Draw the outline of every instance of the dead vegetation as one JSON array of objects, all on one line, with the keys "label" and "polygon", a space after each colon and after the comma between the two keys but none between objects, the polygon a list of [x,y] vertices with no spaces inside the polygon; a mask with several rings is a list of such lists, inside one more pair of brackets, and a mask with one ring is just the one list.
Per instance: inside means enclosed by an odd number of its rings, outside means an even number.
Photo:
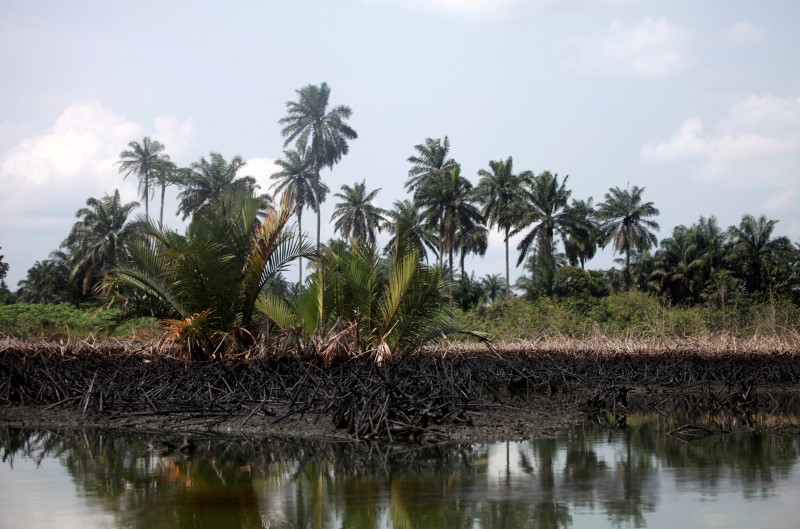
[{"label": "dead vegetation", "polygon": [[580,390],[623,405],[620,388],[666,388],[673,392],[712,385],[731,388],[797,383],[800,378],[800,350],[795,342],[771,340],[729,341],[664,340],[503,342],[492,346],[464,344],[430,347],[411,355],[394,358],[379,367],[368,353],[327,364],[320,357],[274,356],[263,353],[215,361],[189,363],[157,345],[119,341],[36,342],[5,339],[0,342],[0,406],[32,405],[49,409],[62,409],[104,418],[115,424],[130,418],[172,418],[179,423],[190,418],[193,429],[210,429],[224,422],[244,427],[255,417],[274,424],[299,415],[332,422],[336,428],[358,439],[418,440],[447,437],[447,427],[469,424],[474,413],[500,403],[509,404],[532,395],[568,394]]}]

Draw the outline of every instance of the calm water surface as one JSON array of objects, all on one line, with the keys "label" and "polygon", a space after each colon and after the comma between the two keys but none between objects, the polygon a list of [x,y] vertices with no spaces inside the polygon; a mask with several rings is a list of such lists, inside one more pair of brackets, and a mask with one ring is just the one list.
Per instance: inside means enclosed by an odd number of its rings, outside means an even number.
[{"label": "calm water surface", "polygon": [[[9,429],[0,430],[0,528],[263,528],[520,528],[662,527],[781,528],[800,527],[800,438],[768,434],[765,430],[776,422],[798,424],[796,415],[757,414],[745,417],[695,415],[692,423],[740,432],[688,441],[666,434],[686,420],[685,416],[668,419],[658,412],[630,414],[627,431],[601,429],[589,419],[557,439],[483,445],[440,445],[413,449],[383,445],[242,439],[228,440],[193,438],[194,450],[166,449],[164,441],[181,444],[181,437],[134,435],[123,436],[96,431],[66,433]],[[754,426],[761,433],[743,433]]]}]

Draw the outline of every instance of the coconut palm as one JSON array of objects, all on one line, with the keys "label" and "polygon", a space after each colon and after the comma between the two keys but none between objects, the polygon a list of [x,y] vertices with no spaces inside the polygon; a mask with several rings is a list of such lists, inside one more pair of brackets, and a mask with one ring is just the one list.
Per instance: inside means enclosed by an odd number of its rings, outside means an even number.
[{"label": "coconut palm", "polygon": [[465,178],[461,176],[460,166],[456,163],[452,170],[447,173],[432,177],[420,184],[417,201],[420,208],[420,214],[429,228],[438,230],[440,243],[440,268],[443,268],[443,257],[445,253],[449,256],[450,281],[453,282],[453,255],[456,249],[456,236],[460,228],[467,228],[472,225],[479,225],[483,223],[483,219],[477,206],[474,196],[472,184]]},{"label": "coconut palm", "polygon": [[383,228],[393,235],[383,250],[387,253],[391,253],[398,242],[397,234],[404,232],[425,262],[428,260],[427,253],[429,249],[436,257],[438,254],[439,242],[435,233],[425,227],[417,206],[411,201],[407,199],[402,201],[395,201],[392,210],[387,211],[386,215],[387,219],[384,224]]},{"label": "coconut palm", "polygon": [[128,222],[131,212],[139,206],[139,202],[122,203],[119,191],[115,190],[113,196],[105,195],[101,199],[89,198],[86,202],[87,207],[77,210],[76,215],[80,220],[74,224],[67,238],[62,242],[61,247],[67,250],[70,278],[78,284],[82,295],[89,295],[99,280],[109,272],[126,253],[126,248],[137,234],[137,224]]},{"label": "coconut palm", "polygon": [[519,256],[517,266],[524,261],[532,245],[536,242],[536,276],[542,288],[549,294],[551,290],[556,268],[554,253],[555,235],[565,239],[570,231],[577,230],[582,222],[573,216],[567,206],[571,191],[566,188],[568,176],[560,183],[557,175],[546,171],[538,175],[527,173],[523,175],[523,186],[521,200],[522,213],[520,222],[512,233],[513,235],[530,228],[517,245]]},{"label": "coconut palm", "polygon": [[[119,156],[121,160],[117,163],[120,173],[125,173],[125,178],[131,174],[135,174],[139,180],[139,193],[145,204],[145,214],[149,219],[149,199],[152,192],[151,187],[154,179],[158,179],[160,174],[165,170],[170,161],[169,156],[163,153],[165,148],[163,144],[148,137],[144,137],[141,144],[135,141],[128,142],[129,150],[122,151]],[[163,211],[163,189],[162,191],[162,213]]]},{"label": "coconut palm", "polygon": [[518,206],[519,199],[521,192],[522,179],[513,173],[513,159],[509,156],[506,160],[489,161],[490,170],[481,169],[477,174],[481,177],[477,187],[477,194],[482,204],[482,213],[489,227],[496,227],[504,232],[505,254],[505,284],[506,300],[510,294],[509,247],[509,237],[512,227],[521,220],[520,215],[521,210]]},{"label": "coconut palm", "polygon": [[635,186],[631,189],[622,190],[617,187],[611,188],[605,195],[605,201],[598,205],[598,211],[597,215],[600,222],[600,233],[605,245],[612,241],[614,253],[625,253],[625,270],[626,288],[631,289],[631,251],[643,252],[657,244],[657,238],[651,230],[659,231],[659,224],[649,218],[659,215],[659,210],[650,202],[642,203],[642,195],[645,189]]},{"label": "coconut palm", "polygon": [[342,193],[335,193],[335,197],[340,198],[344,202],[337,203],[331,221],[335,220],[334,232],[339,232],[351,242],[356,239],[364,240],[371,244],[375,242],[376,231],[380,232],[382,224],[385,220],[386,211],[371,204],[380,189],[367,192],[364,180],[360,183],[355,183],[353,187],[345,185],[341,186]]},{"label": "coconut palm", "polygon": [[[293,150],[284,150],[284,159],[279,159],[275,162],[282,170],[271,175],[271,179],[276,180],[272,187],[275,187],[277,192],[288,193],[293,197],[296,204],[298,231],[302,234],[302,212],[305,207],[309,207],[316,213],[319,203],[324,201],[329,189],[326,185],[317,179],[313,168],[309,150],[306,146],[298,146]],[[298,260],[299,276],[299,284],[303,285],[303,276],[302,257]]]},{"label": "coconut palm", "polygon": [[427,182],[450,173],[456,166],[455,160],[448,158],[449,150],[449,140],[447,136],[442,139],[426,138],[425,143],[416,145],[414,148],[417,154],[406,159],[412,166],[408,173],[408,178],[405,184],[406,188],[411,191],[416,199],[420,188]]},{"label": "coconut palm", "polygon": [[[182,172],[181,179],[182,191],[178,194],[179,204],[177,214],[182,214],[184,220],[191,216],[195,215],[210,207],[214,202],[222,197],[225,190],[229,188],[241,188],[244,193],[253,193],[258,187],[254,178],[250,176],[238,177],[237,173],[247,163],[239,156],[233,157],[228,163],[220,153],[211,152],[208,160],[202,156],[199,161],[193,163],[189,169]],[[268,195],[260,196],[267,204],[271,201]]]},{"label": "coconut palm", "polygon": [[222,355],[227,351],[235,351],[253,344],[259,332],[259,326],[253,319],[256,299],[279,274],[299,255],[309,254],[312,250],[296,232],[284,229],[294,212],[291,194],[285,194],[279,210],[270,210],[262,221],[259,214],[264,201],[243,187],[230,187],[223,190],[220,198],[210,203],[206,209],[194,215],[184,236],[148,222],[143,226],[144,236],[130,247],[130,259],[119,264],[105,282],[105,288],[124,308],[116,323],[149,316],[160,319],[164,327],[166,341],[181,346],[190,358],[201,359]]},{"label": "coconut palm", "polygon": [[[281,134],[285,138],[284,147],[295,141],[300,149],[308,147],[311,164],[317,188],[321,183],[320,172],[323,167],[331,168],[349,152],[348,140],[353,140],[358,137],[356,131],[345,122],[351,117],[352,111],[349,106],[341,105],[328,109],[330,94],[330,89],[324,81],[319,86],[310,84],[296,91],[298,100],[286,102],[287,115],[278,121],[282,127]],[[321,217],[319,203],[325,198],[319,193],[314,193],[315,202],[314,209],[317,214],[317,250],[321,249]]]}]

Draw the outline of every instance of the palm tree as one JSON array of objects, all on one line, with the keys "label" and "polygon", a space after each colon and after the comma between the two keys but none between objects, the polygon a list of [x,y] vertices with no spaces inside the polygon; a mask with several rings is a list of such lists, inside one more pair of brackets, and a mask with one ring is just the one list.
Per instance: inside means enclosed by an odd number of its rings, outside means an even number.
[{"label": "palm tree", "polygon": [[270,210],[264,219],[259,218],[263,200],[242,187],[228,187],[222,191],[222,196],[208,205],[208,214],[194,215],[183,236],[147,221],[142,227],[144,235],[130,247],[130,258],[119,264],[104,283],[105,290],[124,306],[124,310],[116,320],[116,324],[142,317],[155,317],[161,320],[167,341],[180,345],[191,359],[204,359],[252,345],[259,331],[259,323],[253,319],[256,300],[291,262],[300,255],[308,255],[312,250],[296,232],[284,229],[294,212],[291,195],[285,193],[279,210]]},{"label": "palm tree", "polygon": [[[305,207],[310,207],[314,212],[318,212],[318,204],[324,201],[329,189],[326,185],[317,179],[312,164],[309,149],[304,146],[298,146],[295,150],[284,150],[284,159],[279,159],[275,162],[282,170],[271,175],[271,179],[276,180],[272,187],[275,187],[277,192],[289,193],[294,199],[297,213],[298,231],[302,234],[302,212]],[[299,258],[299,285],[303,284],[302,258]]]},{"label": "palm tree", "polygon": [[139,206],[139,202],[121,203],[120,192],[116,189],[112,196],[106,195],[101,199],[89,198],[86,202],[87,207],[77,210],[76,215],[80,220],[74,224],[70,233],[61,246],[68,250],[68,263],[70,267],[70,278],[74,281],[79,281],[80,289],[83,295],[89,294],[98,280],[108,273],[126,253],[126,249],[137,233],[137,224],[128,222],[129,214]]},{"label": "palm tree", "polygon": [[[237,172],[247,163],[239,156],[233,157],[230,162],[226,161],[220,153],[211,152],[208,161],[202,156],[198,162],[194,162],[188,170],[182,173],[181,181],[183,189],[177,196],[180,201],[177,214],[183,214],[182,218],[184,219],[197,214],[210,207],[212,203],[221,198],[225,190],[229,188],[241,188],[246,193],[253,193],[258,187],[254,178],[250,176],[237,177]],[[268,195],[262,195],[261,198],[268,203],[271,201]]]},{"label": "palm tree", "polygon": [[[318,353],[327,359],[368,352],[380,363],[393,354],[406,354],[428,341],[437,339],[445,334],[464,333],[484,339],[485,334],[454,325],[447,307],[446,285],[440,269],[424,266],[412,241],[404,233],[400,235],[394,252],[385,261],[381,258],[375,246],[361,239],[356,239],[351,248],[327,247],[308,281],[309,285],[294,307],[268,292],[260,296],[256,307],[283,331],[295,336],[301,349],[313,342]],[[329,284],[336,288],[325,288]]]},{"label": "palm tree", "polygon": [[447,173],[433,177],[423,182],[418,191],[418,201],[421,216],[430,229],[438,229],[440,242],[440,268],[443,268],[443,256],[446,252],[449,257],[450,282],[453,282],[453,255],[456,248],[456,236],[460,228],[483,224],[483,219],[478,208],[475,203],[472,184],[460,174],[460,166],[456,163],[452,170]]},{"label": "palm tree", "polygon": [[499,274],[488,274],[481,280],[485,291],[488,298],[491,303],[494,303],[499,296],[505,294],[507,300],[509,295],[505,291],[507,280],[505,284],[501,275]]},{"label": "palm tree", "polygon": [[414,194],[416,200],[420,188],[427,182],[450,173],[456,166],[455,160],[448,158],[449,150],[449,140],[446,135],[442,140],[438,139],[426,138],[425,144],[418,144],[414,148],[418,154],[408,158],[407,161],[412,164],[405,187]]},{"label": "palm tree", "polygon": [[[332,168],[350,150],[347,141],[358,138],[356,131],[345,122],[352,114],[350,107],[343,105],[336,106],[328,110],[330,89],[324,81],[320,86],[310,84],[296,91],[299,100],[286,102],[287,116],[279,120],[279,124],[283,126],[281,133],[285,139],[284,148],[296,139],[299,149],[309,148],[309,155],[317,189],[320,185],[320,170],[324,167]],[[314,193],[315,202],[314,209],[317,214],[317,250],[321,249],[321,217],[319,203],[325,197],[318,193]]]},{"label": "palm tree", "polygon": [[513,173],[513,160],[510,156],[504,161],[489,161],[490,171],[482,169],[477,173],[481,178],[477,187],[477,194],[483,205],[482,213],[490,229],[495,226],[504,232],[505,254],[505,284],[506,300],[510,295],[509,246],[509,234],[514,225],[520,221],[520,209],[518,205],[521,189],[522,179]]},{"label": "palm tree", "polygon": [[697,248],[695,231],[691,228],[680,225],[674,228],[672,236],[664,239],[660,243],[660,247],[654,257],[654,265],[655,269],[651,275],[651,282],[660,295],[667,297],[673,302],[680,303],[692,297],[699,295],[699,286],[694,277],[692,264],[695,260]]},{"label": "palm tree", "polygon": [[769,220],[763,214],[757,219],[749,214],[743,216],[739,226],[730,228],[729,235],[733,243],[730,256],[736,267],[740,269],[743,277],[743,283],[746,291],[752,293],[765,291],[770,282],[770,270],[772,266],[772,256],[779,247],[786,242],[783,238],[773,238],[772,236],[777,220]]},{"label": "palm tree", "polygon": [[163,221],[164,207],[166,187],[172,185],[176,185],[181,182],[179,170],[175,164],[170,161],[164,161],[155,168],[155,180],[161,189],[160,198],[159,225],[163,225]]},{"label": "palm tree", "polygon": [[335,220],[334,229],[351,242],[356,239],[364,240],[371,244],[375,244],[375,234],[381,230],[381,223],[385,221],[386,211],[378,207],[371,205],[380,188],[367,193],[364,180],[360,183],[355,183],[352,188],[346,185],[341,186],[342,193],[333,194],[344,201],[336,204],[331,220]]},{"label": "palm tree", "polygon": [[527,173],[522,175],[523,183],[521,220],[512,234],[513,235],[533,226],[518,244],[517,248],[520,253],[516,266],[523,262],[533,243],[536,242],[536,259],[535,268],[542,287],[549,294],[552,288],[556,265],[554,257],[554,240],[557,233],[563,240],[570,231],[578,229],[580,225],[580,219],[573,217],[566,204],[572,192],[566,188],[568,176],[564,178],[563,182],[559,183],[558,175],[546,171],[538,175]]},{"label": "palm tree", "polygon": [[[128,142],[129,150],[122,151],[119,156],[121,160],[117,163],[120,173],[125,173],[125,178],[132,173],[139,177],[139,193],[145,204],[145,214],[149,219],[149,198],[151,194],[151,184],[154,179],[159,178],[159,174],[165,170],[166,164],[170,163],[169,155],[161,154],[165,148],[163,144],[148,137],[144,137],[141,144],[135,141]],[[162,189],[162,213],[163,211],[163,187]]]},{"label": "palm tree", "polygon": [[28,269],[26,277],[18,282],[17,299],[31,303],[55,303],[67,301],[75,301],[69,278],[69,269],[56,259],[51,258],[43,261],[36,261],[32,267]]},{"label": "palm tree", "polygon": [[427,262],[427,251],[430,250],[434,256],[438,256],[439,241],[434,232],[426,228],[419,213],[419,208],[411,201],[407,199],[394,202],[394,208],[386,213],[387,219],[382,228],[393,235],[383,250],[389,254],[398,243],[398,235],[405,233],[422,258]]},{"label": "palm tree", "polygon": [[564,243],[564,252],[571,266],[575,266],[579,264],[581,269],[584,270],[586,261],[591,260],[595,255],[601,240],[600,233],[596,218],[596,212],[593,205],[593,200],[590,196],[589,200],[579,200],[573,199],[571,203],[567,208],[568,216],[572,217],[576,222],[567,227]]},{"label": "palm tree", "polygon": [[605,202],[598,204],[598,218],[601,223],[600,230],[602,239],[606,243],[613,242],[614,253],[625,253],[625,268],[626,288],[630,290],[631,282],[630,270],[631,264],[630,258],[632,250],[642,252],[657,244],[657,238],[651,230],[659,231],[659,224],[649,218],[659,215],[659,210],[650,202],[642,203],[642,195],[645,189],[635,186],[631,189],[622,190],[617,187],[611,188],[605,195]]},{"label": "palm tree", "polygon": [[488,248],[488,229],[481,223],[476,223],[474,218],[467,217],[459,227],[456,234],[455,241],[455,247],[458,249],[460,258],[460,270],[462,278],[465,274],[465,259],[468,254],[472,254],[480,256],[484,256]]}]

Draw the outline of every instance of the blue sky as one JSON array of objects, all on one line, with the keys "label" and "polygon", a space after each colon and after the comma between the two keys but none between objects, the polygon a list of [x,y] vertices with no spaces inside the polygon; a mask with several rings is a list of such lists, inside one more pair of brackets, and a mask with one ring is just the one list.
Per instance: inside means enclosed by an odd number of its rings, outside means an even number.
[{"label": "blue sky", "polygon": [[[177,164],[188,164],[213,151],[250,160],[245,170],[265,184],[283,148],[278,122],[299,87],[326,81],[332,89],[331,102],[353,108],[351,123],[359,134],[346,158],[323,176],[332,191],[365,179],[369,189],[380,187],[378,202],[384,208],[407,196],[403,187],[414,146],[426,138],[447,136],[464,175],[477,182],[477,172],[491,161],[513,156],[516,169],[568,175],[574,198],[594,198],[596,204],[611,186],[639,185],[661,211],[659,239],[668,236],[675,224],[692,224],[701,215],[716,215],[722,227],[737,223],[744,212],[779,219],[777,232],[800,241],[800,237],[800,59],[800,3],[792,1],[682,0],[309,0],[217,3],[192,1],[38,2],[6,0],[0,4],[0,187],[0,252],[12,267],[6,281],[13,290],[36,260],[45,259],[66,236],[86,198],[120,190],[127,201],[136,199],[136,181],[123,181],[113,164],[128,142],[148,135],[164,143]],[[493,233],[487,256],[468,263],[478,276],[503,271],[502,238]],[[607,268],[613,261],[609,247],[588,265]],[[173,196],[167,207],[168,224],[179,228]],[[323,205],[323,225],[328,224],[335,198]]]}]

